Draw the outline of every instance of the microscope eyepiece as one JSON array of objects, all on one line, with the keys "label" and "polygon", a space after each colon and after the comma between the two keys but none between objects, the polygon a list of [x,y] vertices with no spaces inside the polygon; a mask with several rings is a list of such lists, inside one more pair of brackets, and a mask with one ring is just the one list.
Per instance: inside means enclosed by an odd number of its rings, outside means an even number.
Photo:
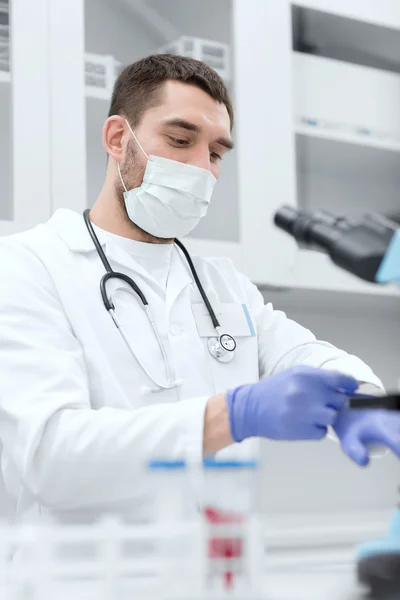
[{"label": "microscope eyepiece", "polygon": [[284,206],[275,213],[274,221],[277,226],[295,238],[299,245],[314,250],[322,251],[329,254],[333,262],[338,266],[368,281],[375,281],[376,275],[387,249],[396,228],[394,223],[377,215],[367,215],[356,221],[342,217],[338,217],[325,211],[310,212],[296,209],[291,206]]}]

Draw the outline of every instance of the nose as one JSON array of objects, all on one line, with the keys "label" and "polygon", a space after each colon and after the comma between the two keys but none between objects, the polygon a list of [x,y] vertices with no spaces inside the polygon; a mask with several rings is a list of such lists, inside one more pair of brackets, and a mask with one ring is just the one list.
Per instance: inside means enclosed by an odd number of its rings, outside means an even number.
[{"label": "nose", "polygon": [[194,166],[196,166],[211,171],[211,165],[209,149],[208,148],[205,150],[203,150],[195,152],[194,154],[188,162]]}]

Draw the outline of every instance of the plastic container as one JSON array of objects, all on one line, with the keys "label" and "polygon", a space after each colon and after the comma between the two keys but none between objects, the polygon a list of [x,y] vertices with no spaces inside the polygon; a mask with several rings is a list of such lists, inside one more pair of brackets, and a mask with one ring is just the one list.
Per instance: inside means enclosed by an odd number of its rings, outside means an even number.
[{"label": "plastic container", "polygon": [[[254,527],[258,514],[260,495],[258,491],[259,473],[257,461],[225,460],[206,459],[204,463],[205,474],[205,495],[203,509],[203,516],[206,530],[205,543],[206,567],[205,572],[207,593],[218,594],[222,597],[235,597],[241,594],[248,598],[259,597],[259,566],[262,561],[262,535],[261,528]],[[255,555],[259,559],[254,563]]]},{"label": "plastic container", "polygon": [[186,464],[184,460],[167,460],[161,459],[150,461],[148,465],[149,476],[152,478],[152,484],[154,503],[154,521],[167,523],[170,522],[181,522],[188,519],[190,510],[189,497],[189,487]]},{"label": "plastic container", "polygon": [[205,505],[209,505],[221,511],[243,516],[255,513],[259,511],[259,506],[260,496],[258,488],[259,484],[259,465],[258,461],[252,460],[221,460],[209,458],[203,461],[205,481]]},{"label": "plastic container", "polygon": [[158,598],[172,600],[192,598],[199,599],[202,585],[202,559],[201,555],[202,525],[200,513],[191,485],[187,466],[184,460],[161,460],[152,460],[148,465],[149,475],[152,479],[152,485],[154,501],[154,519],[157,531],[157,542],[156,547],[157,563],[162,565],[159,575]]}]

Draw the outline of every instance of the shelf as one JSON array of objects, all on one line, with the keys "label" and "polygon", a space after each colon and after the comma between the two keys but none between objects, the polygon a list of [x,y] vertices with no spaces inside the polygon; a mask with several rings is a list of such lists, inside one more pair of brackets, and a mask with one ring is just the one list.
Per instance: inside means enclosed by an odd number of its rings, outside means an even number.
[{"label": "shelf", "polygon": [[[380,285],[366,282],[350,274],[333,264],[328,255],[320,253],[306,250],[299,250],[296,256],[295,262],[282,285],[284,287],[308,290],[307,289],[336,292],[342,292],[352,294],[366,294],[372,297],[389,297],[396,298],[400,305],[400,289],[393,285]],[[314,276],[318,272],[318,277]]]},{"label": "shelf", "polygon": [[169,53],[189,57],[206,63],[214,69],[226,83],[230,81],[231,77],[231,72],[230,45],[212,40],[188,36],[182,36],[172,42],[158,49],[158,53]]},{"label": "shelf", "polygon": [[368,294],[353,290],[343,293],[342,291],[301,287],[291,287],[274,289],[270,287],[261,285],[260,289],[266,302],[272,302],[274,307],[290,313],[294,310],[311,312],[314,316],[323,313],[358,317],[367,315],[376,320],[378,305],[380,310],[379,318],[390,320],[400,325],[400,296],[394,293],[386,294]]},{"label": "shelf", "polygon": [[[203,61],[217,71],[217,72],[228,85],[231,78],[231,69],[230,48],[229,44],[197,37],[189,36],[182,36],[168,44],[158,48],[156,53],[171,53],[197,59]],[[86,53],[85,55],[86,97],[103,100],[110,101],[115,80],[122,67],[121,63],[115,60],[113,56],[109,55],[92,54]]]},{"label": "shelf", "polygon": [[374,148],[378,150],[383,150],[400,153],[400,140],[393,140],[375,137],[375,136],[364,134],[357,134],[339,130],[324,128],[312,125],[295,124],[295,133],[299,135],[349,144],[353,144],[367,148]]},{"label": "shelf", "polygon": [[[85,97],[90,98],[104,100],[108,102],[111,100],[112,90],[120,65],[112,56],[108,56],[89,54],[85,54],[85,70],[86,84]],[[10,72],[4,71],[0,71],[0,83],[10,83],[11,79]]]},{"label": "shelf", "polygon": [[333,58],[356,64],[378,68],[393,72],[400,73],[400,30],[375,24],[366,20],[362,21],[337,15],[322,11],[298,6],[295,2],[292,8],[293,36],[293,44],[294,48],[306,47],[310,53]]},{"label": "shelf", "polygon": [[[400,143],[390,143],[370,138],[366,140],[359,140],[358,136],[311,128],[296,126],[296,150],[297,172],[307,174],[317,178],[329,179],[337,190],[342,189],[346,183],[352,186],[350,193],[352,198],[352,203],[359,200],[356,196],[365,195],[370,197],[372,202],[375,193],[376,201],[372,203],[379,210],[398,209],[399,203],[398,187],[400,183]],[[366,188],[367,183],[370,187]]]},{"label": "shelf", "polygon": [[[335,214],[356,218],[368,212],[376,212],[389,215],[398,210],[400,204],[398,191],[400,184],[400,142],[378,139],[338,130],[297,124],[294,129],[296,134],[297,190],[299,208],[310,210],[326,210]],[[367,295],[376,298],[392,297],[400,305],[400,290],[394,286],[382,286],[362,281],[334,265],[328,256],[320,253],[300,249],[290,272],[286,277],[283,286],[289,288],[324,291],[328,293],[339,292],[347,294]]]},{"label": "shelf", "polygon": [[400,205],[399,197],[400,179],[400,149],[396,152],[384,145],[349,143],[349,135],[338,135],[334,137],[326,132],[296,128],[296,178],[298,207],[308,210],[323,210],[352,218],[358,218],[369,212],[377,212],[390,216],[398,213]]}]

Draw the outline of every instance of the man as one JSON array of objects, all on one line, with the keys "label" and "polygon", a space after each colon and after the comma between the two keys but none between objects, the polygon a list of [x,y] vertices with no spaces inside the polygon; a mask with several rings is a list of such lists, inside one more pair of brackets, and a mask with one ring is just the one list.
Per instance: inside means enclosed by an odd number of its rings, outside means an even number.
[{"label": "man", "polygon": [[[116,82],[109,114],[103,129],[103,145],[109,157],[104,185],[85,225],[83,217],[68,210],[57,211],[48,223],[0,241],[0,264],[0,437],[3,444],[2,470],[9,493],[15,498],[18,519],[35,519],[47,514],[67,519],[78,514],[92,516],[111,509],[133,519],[143,518],[153,496],[144,468],[150,458],[184,458],[197,461],[210,454],[241,457],[256,456],[259,437],[280,440],[322,440],[331,424],[336,428],[346,454],[361,465],[369,462],[364,433],[399,452],[399,440],[387,425],[385,412],[348,414],[346,400],[362,382],[379,393],[383,384],[361,360],[315,338],[312,333],[264,303],[258,290],[225,259],[193,258],[195,270],[216,315],[232,338],[222,347],[187,259],[173,240],[189,233],[205,213],[224,155],[230,151],[233,110],[228,93],[220,77],[204,63],[177,56],[151,56],[126,67]],[[98,284],[108,269],[133,279],[140,293],[111,275],[101,296]],[[91,226],[107,259],[101,261],[90,234]],[[149,322],[141,293],[150,307],[154,322]]]}]

